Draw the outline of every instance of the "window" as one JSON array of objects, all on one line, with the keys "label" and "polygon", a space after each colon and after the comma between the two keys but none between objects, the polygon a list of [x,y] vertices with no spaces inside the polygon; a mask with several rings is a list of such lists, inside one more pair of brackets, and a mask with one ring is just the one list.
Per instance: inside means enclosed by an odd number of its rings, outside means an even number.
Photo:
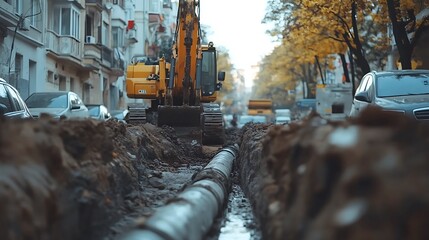
[{"label": "window", "polygon": [[376,83],[377,93],[378,97],[392,97],[396,96],[419,95],[425,95],[429,94],[429,76],[422,74],[393,74],[391,75],[387,75],[379,76]]},{"label": "window", "polygon": [[105,46],[109,46],[109,28],[107,23],[105,22],[103,22],[102,29],[102,44]]},{"label": "window", "polygon": [[365,90],[368,94],[368,95],[371,100],[374,96],[374,89],[373,84],[374,86],[373,81],[374,83],[373,77],[370,77],[367,84],[365,88]]},{"label": "window", "polygon": [[37,0],[20,0],[24,3],[21,4],[22,13],[23,13],[25,18],[29,21],[32,26],[37,28],[41,28],[41,16],[42,18],[41,11],[41,6],[39,1]]},{"label": "window", "polygon": [[4,85],[0,84],[0,104],[4,105],[6,108],[5,113],[10,112],[14,109],[12,109],[12,105],[9,98],[6,90]]},{"label": "window", "polygon": [[52,93],[34,93],[25,101],[28,108],[67,108],[68,105],[67,100],[67,94],[66,94],[59,92],[56,92]]},{"label": "window", "polygon": [[159,0],[150,0],[149,5],[149,11],[152,13],[159,13],[161,12],[160,8],[161,10],[161,5]]},{"label": "window", "polygon": [[17,13],[19,15],[23,14],[22,7],[22,0],[15,0],[14,5],[14,9],[16,14]]},{"label": "window", "polygon": [[122,28],[118,27],[113,27],[112,30],[112,48],[119,48],[124,46],[124,30]]},{"label": "window", "polygon": [[92,16],[88,15],[86,15],[86,21],[85,30],[86,36],[94,36],[93,33],[93,20]]},{"label": "window", "polygon": [[370,79],[370,76],[368,75],[366,75],[362,80],[356,92],[356,93],[360,93],[360,92],[364,91],[365,88],[369,79]]},{"label": "window", "polygon": [[35,14],[37,13],[36,5],[37,7],[35,0],[30,0],[30,7],[29,16],[31,25],[33,26],[37,25],[35,24],[36,22],[36,18]]},{"label": "window", "polygon": [[201,80],[203,96],[209,96],[213,94],[215,92],[216,88],[216,52],[212,51],[203,51],[202,67],[202,71]]},{"label": "window", "polygon": [[54,11],[54,31],[58,33],[60,35],[72,36],[78,39],[80,38],[80,14],[78,10],[73,7],[66,7],[62,6],[64,7],[56,7]]},{"label": "window", "polygon": [[71,105],[77,105],[78,103],[78,101],[75,95],[74,94],[70,94],[70,101]]},{"label": "window", "polygon": [[24,107],[17,93],[11,88],[6,86],[6,87],[8,90],[10,94],[11,99],[15,106],[17,111],[20,111],[24,109]]}]

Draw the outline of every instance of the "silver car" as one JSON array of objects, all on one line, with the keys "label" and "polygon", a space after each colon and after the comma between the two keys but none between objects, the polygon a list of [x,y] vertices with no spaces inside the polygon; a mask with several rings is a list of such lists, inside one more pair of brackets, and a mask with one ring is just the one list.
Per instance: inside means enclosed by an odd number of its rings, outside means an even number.
[{"label": "silver car", "polygon": [[97,120],[104,121],[108,120],[112,117],[106,106],[102,104],[86,104],[87,109],[88,107],[90,117]]},{"label": "silver car", "polygon": [[26,105],[22,99],[18,91],[11,85],[7,83],[4,79],[0,78],[0,117],[3,116],[7,118],[16,119],[32,118],[32,117]]},{"label": "silver car", "polygon": [[76,93],[69,91],[60,91],[56,92],[40,92],[34,93],[27,98],[25,102],[31,113],[34,118],[40,117],[40,114],[45,113],[55,118],[88,118],[89,116],[88,108],[84,105],[80,97]]},{"label": "silver car", "polygon": [[417,120],[429,120],[429,70],[396,70],[398,71],[371,72],[365,75],[357,88],[354,98],[350,114],[351,118],[357,116],[362,110],[371,105],[376,106],[386,111],[393,112],[410,117]]}]

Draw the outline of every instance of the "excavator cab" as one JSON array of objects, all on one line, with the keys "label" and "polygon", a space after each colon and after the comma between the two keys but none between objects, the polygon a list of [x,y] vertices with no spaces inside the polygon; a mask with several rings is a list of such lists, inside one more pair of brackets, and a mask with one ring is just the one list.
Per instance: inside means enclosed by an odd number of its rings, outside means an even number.
[{"label": "excavator cab", "polygon": [[225,78],[225,73],[221,72],[217,73],[217,65],[216,50],[213,46],[213,43],[211,43],[207,46],[203,46],[202,71],[201,78],[202,86],[202,102],[210,102],[215,101],[217,96],[216,91],[220,90],[222,84],[216,80],[223,81]]}]

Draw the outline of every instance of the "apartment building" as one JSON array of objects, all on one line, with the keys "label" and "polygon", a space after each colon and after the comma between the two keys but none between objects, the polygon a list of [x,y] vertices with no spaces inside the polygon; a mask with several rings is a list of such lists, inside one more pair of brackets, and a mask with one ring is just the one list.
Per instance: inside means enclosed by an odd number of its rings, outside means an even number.
[{"label": "apartment building", "polygon": [[45,70],[44,30],[45,22],[43,9],[45,5],[43,1],[35,0],[0,0],[0,76],[18,89],[24,99],[32,92],[44,89],[37,84]]},{"label": "apartment building", "polygon": [[[134,39],[138,41],[131,45],[130,45],[127,53],[130,59],[136,55],[144,55],[149,57],[156,58],[163,56],[165,52],[170,52],[172,40],[174,34],[177,15],[178,1],[164,0],[146,0],[144,1],[134,1],[134,7],[135,11],[130,20],[132,27],[129,31],[129,42]],[[144,101],[137,99],[126,99],[127,103],[141,103]],[[148,105],[150,104],[148,100]]]},{"label": "apartment building", "polygon": [[[126,65],[129,58],[127,50],[135,41],[127,41],[128,34],[126,34],[128,20],[134,11],[134,0],[0,0],[0,76],[7,80],[18,89],[24,98],[33,92],[42,91],[49,91],[70,90],[79,94],[86,103],[103,103],[111,109],[124,107],[122,79],[124,78]],[[122,84],[117,84],[119,79]]]}]

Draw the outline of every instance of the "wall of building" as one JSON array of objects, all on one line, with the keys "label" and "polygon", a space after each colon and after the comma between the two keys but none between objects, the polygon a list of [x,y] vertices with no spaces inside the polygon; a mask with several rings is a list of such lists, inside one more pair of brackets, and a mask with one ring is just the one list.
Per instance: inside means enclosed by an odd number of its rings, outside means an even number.
[{"label": "wall of building", "polygon": [[[29,44],[27,39],[23,36],[17,34],[14,39],[13,34],[9,29],[7,37],[4,40],[2,49],[6,54],[7,52],[6,61],[11,57],[10,66],[8,60],[3,66],[4,76],[13,86],[15,86],[20,93],[23,99],[27,97],[32,93],[38,90],[38,86],[37,82],[41,80],[39,76],[44,72],[45,64],[45,54],[42,48]],[[12,50],[12,43],[14,40],[14,46]],[[11,75],[9,79],[9,67]]]}]

